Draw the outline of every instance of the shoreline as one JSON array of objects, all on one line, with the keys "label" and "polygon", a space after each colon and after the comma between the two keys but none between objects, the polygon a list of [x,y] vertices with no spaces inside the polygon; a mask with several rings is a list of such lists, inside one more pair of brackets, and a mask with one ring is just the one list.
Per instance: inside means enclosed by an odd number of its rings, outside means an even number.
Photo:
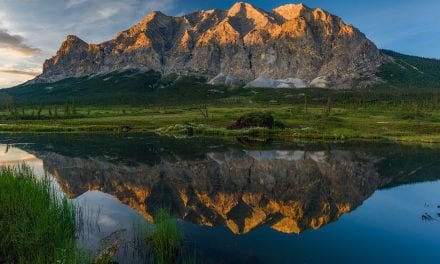
[{"label": "shoreline", "polygon": [[43,130],[36,129],[22,130],[0,130],[0,134],[7,135],[32,134],[64,134],[68,135],[81,134],[116,134],[120,135],[141,134],[156,134],[160,136],[176,137],[180,138],[203,137],[222,139],[248,138],[257,141],[271,140],[291,142],[312,143],[334,143],[357,142],[386,143],[413,144],[432,145],[440,147],[440,135],[429,136],[423,135],[395,137],[391,136],[375,135],[369,135],[353,136],[341,134],[339,135],[319,135],[289,134],[293,132],[288,129],[283,130],[277,129],[255,128],[239,130],[228,130],[224,128],[214,128],[210,127],[206,130],[190,133],[180,131],[174,132],[161,132],[160,129],[133,129],[129,131],[122,131],[117,128],[93,129],[93,127],[70,128]]}]

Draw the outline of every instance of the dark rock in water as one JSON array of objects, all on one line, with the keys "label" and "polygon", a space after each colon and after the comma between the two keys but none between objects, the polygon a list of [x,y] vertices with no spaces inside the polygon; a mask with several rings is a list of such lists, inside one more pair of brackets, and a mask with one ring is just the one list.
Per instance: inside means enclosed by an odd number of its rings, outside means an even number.
[{"label": "dark rock in water", "polygon": [[133,129],[129,126],[120,126],[119,129],[120,132],[126,133],[131,131]]},{"label": "dark rock in water", "polygon": [[267,113],[250,113],[242,116],[238,119],[235,121],[236,122],[227,128],[230,129],[241,129],[245,128],[256,127],[273,128],[275,124],[275,120],[274,120],[273,116]]},{"label": "dark rock in water", "polygon": [[125,238],[126,233],[127,229],[121,229],[114,232],[100,240],[100,251],[98,255],[96,257],[94,263],[116,263],[118,262],[113,262],[112,260],[118,251],[121,245]]}]

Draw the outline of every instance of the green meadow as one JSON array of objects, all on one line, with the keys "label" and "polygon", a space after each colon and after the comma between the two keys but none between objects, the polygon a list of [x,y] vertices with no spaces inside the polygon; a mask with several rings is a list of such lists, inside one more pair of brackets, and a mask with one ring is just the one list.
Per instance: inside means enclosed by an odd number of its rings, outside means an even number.
[{"label": "green meadow", "polygon": [[[5,132],[154,132],[165,134],[179,134],[229,136],[280,137],[290,139],[339,140],[360,139],[427,142],[440,142],[440,106],[436,92],[418,94],[411,99],[399,100],[391,95],[386,99],[370,101],[365,97],[351,103],[340,99],[341,92],[329,92],[326,100],[320,102],[312,95],[307,95],[309,91],[294,90],[290,91],[269,91],[280,96],[267,102],[253,102],[251,98],[229,98],[211,104],[151,105],[86,106],[82,105],[72,106],[66,111],[64,105],[52,105],[39,109],[25,107],[13,113],[4,110],[0,114],[0,131]],[[284,124],[284,128],[253,128],[238,130],[226,129],[242,115],[254,112],[262,112],[271,114],[277,122]],[[286,95],[292,102],[285,101]],[[258,93],[270,93],[263,90]]]}]

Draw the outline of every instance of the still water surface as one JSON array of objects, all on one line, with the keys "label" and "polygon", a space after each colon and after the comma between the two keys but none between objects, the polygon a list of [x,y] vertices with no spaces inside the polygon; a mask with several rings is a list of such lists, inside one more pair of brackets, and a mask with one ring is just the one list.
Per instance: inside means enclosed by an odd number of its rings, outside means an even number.
[{"label": "still water surface", "polygon": [[[256,142],[245,139],[227,140],[204,138],[179,139],[148,134],[111,135],[104,134],[82,135],[16,135],[0,136],[0,164],[14,164],[26,162],[40,175],[49,173],[63,193],[87,210],[86,214],[94,216],[96,225],[88,225],[80,239],[82,245],[97,251],[101,242],[107,238],[131,241],[133,223],[142,219],[150,221],[155,210],[160,207],[169,207],[178,219],[188,245],[201,263],[438,263],[440,257],[440,148],[433,146],[405,146],[388,143],[360,143],[306,144],[266,141]],[[133,253],[129,242],[121,243],[117,258],[122,264],[140,261]]]}]

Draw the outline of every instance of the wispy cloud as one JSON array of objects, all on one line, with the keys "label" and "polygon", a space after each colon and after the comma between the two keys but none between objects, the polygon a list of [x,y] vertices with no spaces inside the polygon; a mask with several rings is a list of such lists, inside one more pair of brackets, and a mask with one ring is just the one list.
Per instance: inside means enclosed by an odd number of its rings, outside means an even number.
[{"label": "wispy cloud", "polygon": [[174,11],[178,6],[178,2],[175,0],[164,0],[160,1],[147,1],[144,6],[145,6],[145,10],[154,11],[158,11],[167,12]]},{"label": "wispy cloud", "polygon": [[71,8],[82,4],[88,1],[89,0],[69,0],[66,5],[67,8]]},{"label": "wispy cloud", "polygon": [[22,36],[18,35],[10,34],[7,30],[3,29],[0,29],[0,48],[11,50],[23,56],[33,56],[38,54],[42,51],[40,49],[31,47],[28,45],[24,43],[24,39]]},{"label": "wispy cloud", "polygon": [[39,72],[27,71],[12,69],[0,69],[0,73],[13,74],[17,75],[32,76],[36,76],[40,74]]}]

